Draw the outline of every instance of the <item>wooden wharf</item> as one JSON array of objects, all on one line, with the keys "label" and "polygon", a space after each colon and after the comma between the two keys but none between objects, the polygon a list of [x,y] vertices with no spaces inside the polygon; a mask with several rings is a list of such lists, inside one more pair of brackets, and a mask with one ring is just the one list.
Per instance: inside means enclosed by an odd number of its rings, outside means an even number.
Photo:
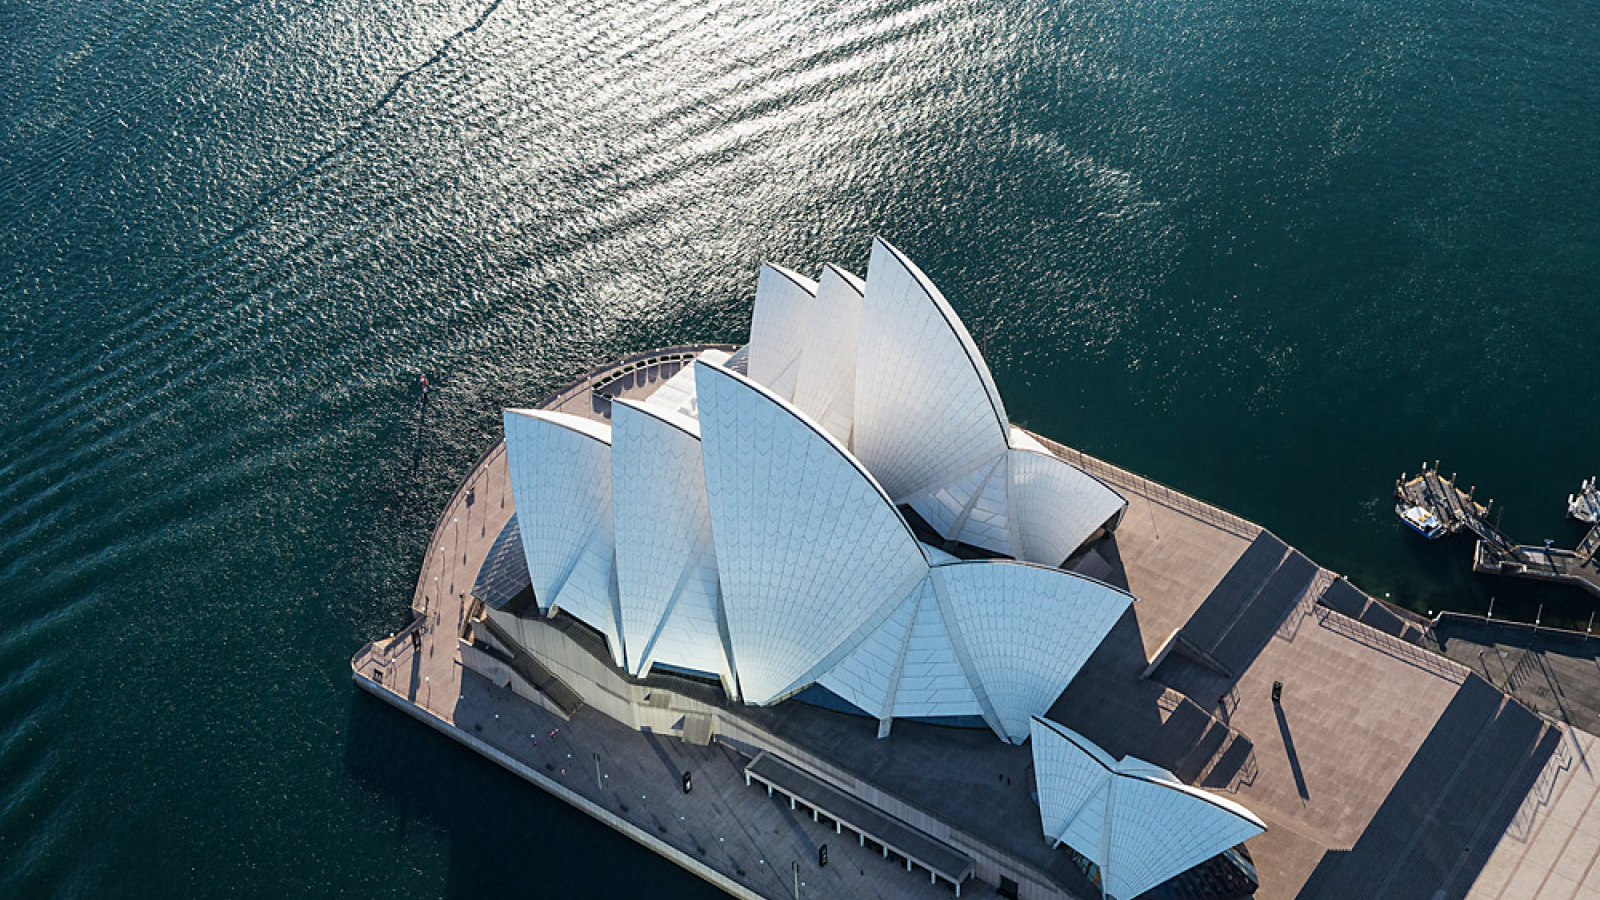
[{"label": "wooden wharf", "polygon": [[1475,486],[1464,491],[1459,488],[1455,473],[1448,479],[1441,477],[1437,460],[1431,467],[1424,461],[1420,474],[1410,478],[1403,474],[1396,484],[1396,497],[1401,507],[1419,507],[1434,515],[1448,535],[1468,530],[1478,538],[1473,557],[1473,572],[1503,575],[1574,585],[1600,597],[1600,562],[1595,558],[1600,546],[1600,524],[1592,529],[1574,550],[1543,546],[1517,544],[1488,519],[1494,503],[1480,504],[1474,498]]},{"label": "wooden wharf", "polygon": [[1582,588],[1600,598],[1600,561],[1595,560],[1594,549],[1600,542],[1600,526],[1596,526],[1580,545],[1579,551],[1544,546],[1514,545],[1508,553],[1495,550],[1480,540],[1475,548],[1473,568],[1476,573],[1504,575],[1568,584]]},{"label": "wooden wharf", "polygon": [[1422,508],[1434,515],[1447,533],[1453,534],[1465,529],[1471,532],[1497,552],[1509,553],[1514,544],[1489,521],[1489,514],[1494,506],[1491,499],[1487,505],[1474,500],[1475,486],[1464,491],[1459,488],[1455,473],[1448,479],[1441,477],[1437,460],[1432,467],[1423,462],[1420,474],[1408,479],[1404,473],[1396,483],[1396,498],[1405,506]]}]

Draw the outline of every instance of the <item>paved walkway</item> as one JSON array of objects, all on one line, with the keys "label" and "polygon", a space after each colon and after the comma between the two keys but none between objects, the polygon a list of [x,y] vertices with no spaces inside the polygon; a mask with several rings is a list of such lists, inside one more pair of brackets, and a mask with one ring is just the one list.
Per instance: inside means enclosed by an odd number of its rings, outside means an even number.
[{"label": "paved walkway", "polygon": [[1600,732],[1600,637],[1590,638],[1565,632],[1533,629],[1522,625],[1456,619],[1446,615],[1433,630],[1442,651],[1452,659],[1468,667],[1531,708],[1555,720],[1565,722],[1592,733]]},{"label": "paved walkway", "polygon": [[1498,842],[1465,900],[1583,900],[1600,896],[1600,772],[1600,738],[1574,729],[1564,729],[1563,741],[1518,810],[1515,818]]}]

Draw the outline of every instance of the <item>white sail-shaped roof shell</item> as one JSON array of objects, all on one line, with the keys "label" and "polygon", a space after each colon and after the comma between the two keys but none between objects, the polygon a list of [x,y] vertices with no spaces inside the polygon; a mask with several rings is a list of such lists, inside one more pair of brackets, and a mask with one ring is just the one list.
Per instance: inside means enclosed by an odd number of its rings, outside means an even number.
[{"label": "white sail-shaped roof shell", "polygon": [[623,642],[629,649],[629,672],[644,676],[655,663],[719,675],[730,698],[738,695],[721,607],[717,567],[703,475],[698,422],[687,416],[645,404],[620,399],[612,402],[612,467],[614,532]]},{"label": "white sail-shaped roof shell", "polygon": [[810,312],[793,400],[794,405],[820,424],[844,446],[850,447],[854,414],[858,345],[864,286],[858,278],[832,265],[824,268]]},{"label": "white sail-shaped roof shell", "polygon": [[740,688],[749,702],[768,705],[814,682],[887,617],[924,576],[927,563],[911,531],[870,476],[822,428],[766,388],[723,367],[697,361],[696,372],[705,478],[727,620],[737,662]]},{"label": "white sail-shaped roof shell", "polygon": [[1029,723],[1043,830],[1051,840],[1067,844],[1100,867],[1102,883],[1108,895],[1119,900],[1131,900],[1196,865],[1264,831],[1266,826],[1243,806],[1183,783],[1166,771],[1131,757],[1117,762],[1097,746],[1057,723],[1036,717]]},{"label": "white sail-shaped roof shell", "polygon": [[748,370],[750,377],[784,400],[792,400],[799,375],[812,308],[818,289],[817,283],[776,265],[764,264],[759,273],[751,327]]},{"label": "white sail-shaped roof shell", "polygon": [[934,585],[944,619],[954,625],[955,649],[972,676],[985,717],[996,732],[1016,744],[1028,738],[1030,717],[1045,713],[1133,601],[1132,596],[1107,584],[1068,572],[1029,564],[998,561],[979,561],[944,565],[933,568]]},{"label": "white sail-shaped roof shell", "polygon": [[[944,537],[1027,561],[1057,566],[1103,525],[1114,520],[1126,503],[1116,492],[1074,466],[1048,454],[1036,441],[1012,429],[990,372],[972,338],[937,288],[900,252],[880,239],[874,242],[861,309],[850,446],[896,502],[908,504]],[[815,306],[811,328],[819,327]]]},{"label": "white sail-shaped roof shell", "polygon": [[1027,449],[1013,449],[1007,453],[1008,503],[1020,552],[1020,558],[1049,565],[1060,565],[1101,527],[1114,520],[1126,506],[1126,500],[1114,490],[1081,469],[1051,454]]},{"label": "white sail-shaped roof shell", "polygon": [[584,418],[550,411],[507,409],[503,415],[510,480],[530,576],[537,601],[547,613],[564,611],[603,633],[616,665],[624,666],[626,655],[619,628],[612,525],[610,426]]},{"label": "white sail-shaped roof shell", "polygon": [[925,492],[958,481],[978,467],[1002,457],[1007,448],[1007,419],[997,389],[974,342],[938,289],[907,258],[880,238],[873,241],[861,317],[852,449],[896,502],[903,502]]},{"label": "white sail-shaped roof shell", "polygon": [[1263,832],[1266,826],[1238,804],[1181,783],[1173,775],[1152,766],[1148,775],[1125,770],[1116,784],[1111,827],[1107,886],[1113,896],[1133,898],[1221,852]]},{"label": "white sail-shaped roof shell", "polygon": [[1043,829],[1051,841],[1066,844],[1099,864],[1104,857],[1105,827],[1111,777],[1116,771],[1116,760],[1096,745],[1053,722],[1035,716],[1030,722],[1035,775]]}]

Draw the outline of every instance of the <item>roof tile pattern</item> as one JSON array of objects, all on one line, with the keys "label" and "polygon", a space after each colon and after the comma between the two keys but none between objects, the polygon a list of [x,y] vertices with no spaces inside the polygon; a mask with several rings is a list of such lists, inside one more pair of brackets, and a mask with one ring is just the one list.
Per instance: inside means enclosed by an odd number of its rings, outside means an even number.
[{"label": "roof tile pattern", "polygon": [[992,728],[1016,744],[1029,736],[1029,717],[1047,710],[1132,602],[1132,596],[1099,581],[1042,566],[998,561],[947,564],[933,569],[942,612],[953,627],[957,652],[969,670]]},{"label": "roof tile pattern", "polygon": [[1010,507],[1015,520],[1024,558],[1049,565],[1058,565],[1067,558],[1099,528],[1117,515],[1127,503],[1118,493],[1071,463],[1049,454],[1022,449],[1013,449],[1007,454]]},{"label": "roof tile pattern", "polygon": [[987,460],[994,459],[1007,449],[1005,412],[989,372],[969,334],[936,287],[898,251],[880,239],[874,241],[867,277],[859,343],[853,451],[897,502],[956,481]]},{"label": "roof tile pattern", "polygon": [[1067,844],[1098,865],[1109,896],[1130,900],[1194,866],[1265,830],[1265,825],[1245,808],[1223,798],[1184,784],[1169,773],[1134,758],[1117,761],[1083,737],[1054,722],[1035,717],[1030,721],[1032,747],[1043,829],[1047,837]]},{"label": "roof tile pattern", "polygon": [[720,608],[720,589],[702,468],[697,421],[645,404],[619,399],[613,403],[612,496],[622,634],[629,651],[629,672],[641,676],[655,663],[718,674],[731,696],[738,696]]},{"label": "roof tile pattern", "polygon": [[893,696],[906,650],[918,612],[920,598],[926,583],[925,578],[916,590],[905,597],[887,619],[818,681],[822,685],[860,709],[881,719],[893,715]]},{"label": "roof tile pattern", "polygon": [[544,611],[564,610],[604,634],[616,663],[621,666],[626,658],[618,626],[616,582],[614,576],[611,495],[610,426],[580,417],[546,410],[505,410],[503,420],[512,493],[518,515],[529,572],[538,603]]},{"label": "roof tile pattern", "polygon": [[816,680],[889,615],[925,572],[926,560],[909,528],[854,459],[815,424],[763,387],[723,367],[700,362],[696,366],[706,486],[729,630],[738,663],[740,688],[751,703],[772,704]]},{"label": "roof tile pattern", "polygon": [[896,501],[909,504],[944,537],[1027,561],[1057,565],[1126,504],[1120,496],[1067,463],[1047,455],[1043,463],[1029,453],[1043,448],[1010,425],[991,374],[971,337],[936,287],[903,254],[880,239],[873,246],[859,328],[852,449]]},{"label": "roof tile pattern", "polygon": [[910,500],[908,504],[931,526],[942,535],[953,536],[959,533],[966,513],[982,489],[986,486],[999,462],[997,458],[979,466],[955,481],[937,488]]},{"label": "roof tile pattern", "polygon": [[831,265],[824,268],[810,313],[793,401],[796,406],[819,423],[843,445],[850,446],[856,387],[856,363],[864,285],[858,278]]},{"label": "roof tile pattern", "polygon": [[956,652],[949,625],[942,615],[929,573],[919,593],[919,604],[903,657],[894,695],[894,715],[898,717],[923,718],[979,716],[983,711],[970,682],[970,677]]},{"label": "roof tile pattern", "polygon": [[782,267],[766,264],[760,270],[752,319],[748,370],[751,377],[785,400],[793,398],[813,302],[819,285]]},{"label": "roof tile pattern", "polygon": [[1115,781],[1109,843],[1112,855],[1107,862],[1107,887],[1114,896],[1132,898],[1235,845],[1263,832],[1266,826],[1240,806],[1184,784],[1170,773],[1151,767],[1140,773],[1124,767],[1125,776]]}]

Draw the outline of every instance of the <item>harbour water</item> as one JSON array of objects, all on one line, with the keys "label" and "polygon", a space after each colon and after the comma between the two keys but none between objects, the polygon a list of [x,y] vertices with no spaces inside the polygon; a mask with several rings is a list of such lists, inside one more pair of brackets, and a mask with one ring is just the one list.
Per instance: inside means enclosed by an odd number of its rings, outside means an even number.
[{"label": "harbour water", "polygon": [[10,3],[0,13],[0,684],[0,897],[341,897],[489,895],[715,897],[713,889],[353,690],[347,659],[364,641],[402,624],[428,531],[455,482],[493,439],[501,407],[531,401],[594,364],[653,345],[743,339],[755,267],[765,258],[806,270],[831,259],[863,269],[871,234],[892,239],[935,278],[983,345],[1014,421],[1245,515],[1369,591],[1419,610],[1455,609],[1583,624],[1594,602],[1577,592],[1471,576],[1467,542],[1422,542],[1393,519],[1393,478],[1437,457],[1505,511],[1500,526],[1521,541],[1575,543],[1564,498],[1600,466],[1594,387],[1600,374],[1600,22],[1585,3],[1308,2],[895,2],[397,3],[390,0],[153,0],[147,4]]}]

